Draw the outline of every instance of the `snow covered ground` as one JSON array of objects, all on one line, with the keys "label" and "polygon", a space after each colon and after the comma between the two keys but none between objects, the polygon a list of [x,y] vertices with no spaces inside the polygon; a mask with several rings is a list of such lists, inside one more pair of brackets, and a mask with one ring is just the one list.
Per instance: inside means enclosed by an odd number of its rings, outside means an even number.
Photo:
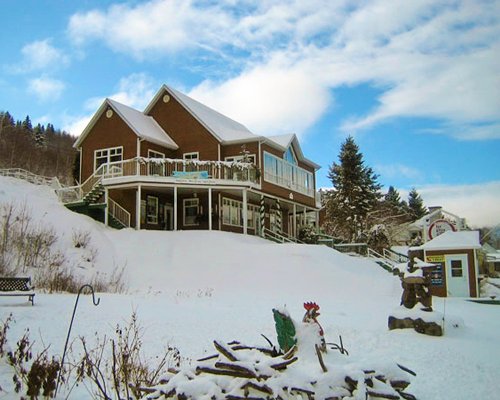
[{"label": "snow covered ground", "polygon": [[[497,399],[500,374],[500,306],[473,303],[462,299],[434,299],[434,308],[445,314],[445,337],[422,336],[411,330],[387,331],[387,317],[399,304],[401,292],[399,280],[369,260],[347,256],[322,246],[294,245],[279,245],[254,237],[218,232],[163,232],[123,230],[115,231],[86,217],[70,212],[60,205],[52,191],[10,178],[0,178],[0,203],[26,203],[31,209],[34,220],[54,227],[59,237],[58,246],[66,254],[69,266],[90,279],[92,274],[111,274],[115,268],[124,268],[127,294],[99,294],[100,306],[93,306],[89,295],[81,298],[72,336],[112,335],[117,322],[124,326],[135,310],[143,328],[146,355],[151,356],[171,345],[178,348],[186,362],[213,352],[212,340],[217,339],[227,342],[236,339],[249,344],[265,345],[260,333],[276,341],[271,308],[285,306],[296,320],[302,319],[304,301],[316,301],[321,307],[320,321],[328,341],[338,342],[339,334],[354,361],[392,360],[406,366],[418,373],[408,390],[420,399]],[[76,295],[36,293],[34,308],[22,299],[0,297],[0,320],[12,313],[15,319],[8,338],[15,342],[28,327],[37,348],[50,345],[50,354],[61,354]],[[98,250],[93,262],[86,261],[85,249],[76,249],[71,241],[74,230],[91,232],[91,247]],[[0,364],[0,399],[18,398],[9,390],[11,377]],[[81,390],[70,398],[89,398]]]}]

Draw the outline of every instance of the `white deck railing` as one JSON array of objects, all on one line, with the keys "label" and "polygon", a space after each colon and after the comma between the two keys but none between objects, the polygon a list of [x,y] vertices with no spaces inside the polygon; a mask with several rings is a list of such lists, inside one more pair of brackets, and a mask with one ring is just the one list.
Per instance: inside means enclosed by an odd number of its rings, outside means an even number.
[{"label": "white deck railing", "polygon": [[0,176],[12,177],[25,180],[33,184],[50,186],[55,189],[61,188],[62,187],[57,177],[49,177],[38,175],[26,170],[19,168],[9,168],[5,169],[0,169]]},{"label": "white deck railing", "polygon": [[110,215],[121,223],[126,227],[130,227],[131,214],[121,206],[110,198],[108,198],[108,204],[109,206],[108,211]]}]

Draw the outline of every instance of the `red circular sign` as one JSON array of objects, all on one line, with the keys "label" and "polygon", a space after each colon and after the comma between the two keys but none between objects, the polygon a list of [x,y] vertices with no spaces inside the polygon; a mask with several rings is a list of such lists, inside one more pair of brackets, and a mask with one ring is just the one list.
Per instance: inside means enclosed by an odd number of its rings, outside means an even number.
[{"label": "red circular sign", "polygon": [[428,235],[430,239],[432,239],[442,234],[447,231],[456,231],[456,227],[450,222],[446,220],[442,219],[433,222],[430,226],[428,231]]}]

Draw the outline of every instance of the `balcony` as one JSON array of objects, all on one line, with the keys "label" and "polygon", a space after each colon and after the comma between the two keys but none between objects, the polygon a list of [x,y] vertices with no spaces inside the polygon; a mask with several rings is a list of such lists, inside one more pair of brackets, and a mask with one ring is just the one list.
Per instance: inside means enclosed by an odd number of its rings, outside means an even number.
[{"label": "balcony", "polygon": [[104,180],[117,178],[134,177],[148,177],[147,181],[176,182],[217,183],[217,181],[227,181],[256,184],[259,183],[260,174],[258,169],[254,164],[239,162],[211,161],[159,158],[141,158],[132,159],[104,164],[98,168],[94,175]]}]

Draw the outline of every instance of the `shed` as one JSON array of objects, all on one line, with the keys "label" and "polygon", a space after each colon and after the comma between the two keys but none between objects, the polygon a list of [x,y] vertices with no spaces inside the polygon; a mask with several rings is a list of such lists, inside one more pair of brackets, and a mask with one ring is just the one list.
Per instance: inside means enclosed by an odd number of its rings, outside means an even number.
[{"label": "shed", "polygon": [[436,266],[429,272],[431,275],[431,294],[442,297],[479,297],[478,280],[478,261],[477,252],[481,247],[479,237],[479,231],[448,231],[429,241],[421,246],[410,248],[410,259],[417,257]]}]

